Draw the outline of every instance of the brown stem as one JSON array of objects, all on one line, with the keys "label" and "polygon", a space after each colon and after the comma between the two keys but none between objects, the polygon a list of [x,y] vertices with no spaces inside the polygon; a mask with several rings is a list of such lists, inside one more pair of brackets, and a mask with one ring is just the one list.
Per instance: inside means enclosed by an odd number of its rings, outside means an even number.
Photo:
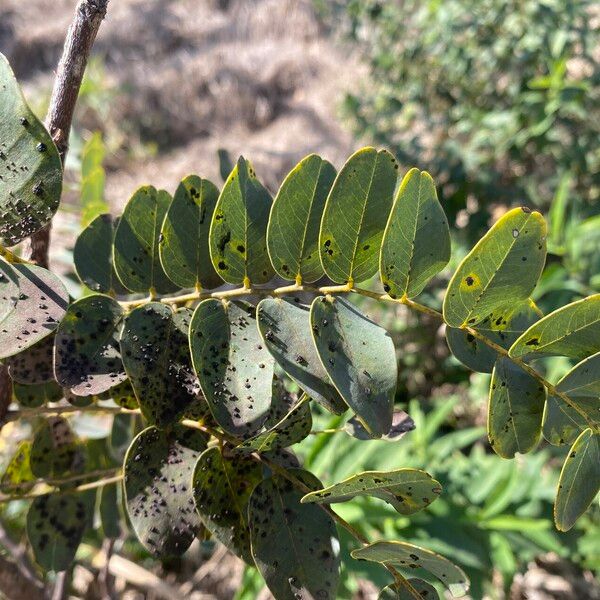
[{"label": "brown stem", "polygon": [[[58,68],[46,121],[46,126],[56,145],[63,165],[68,151],[69,136],[76,103],[89,55],[101,23],[105,16],[109,0],[79,0],[73,20],[68,31]],[[30,242],[30,257],[32,261],[48,269],[51,224],[32,235]]]}]

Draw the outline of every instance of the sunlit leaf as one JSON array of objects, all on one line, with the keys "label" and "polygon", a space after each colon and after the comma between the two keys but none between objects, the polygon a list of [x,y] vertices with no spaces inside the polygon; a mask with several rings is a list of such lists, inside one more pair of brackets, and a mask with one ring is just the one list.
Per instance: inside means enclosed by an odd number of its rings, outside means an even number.
[{"label": "sunlit leaf", "polygon": [[8,463],[4,471],[0,480],[0,489],[3,493],[10,494],[23,493],[31,489],[36,478],[31,469],[30,459],[32,446],[32,441],[28,440],[23,440],[18,445]]},{"label": "sunlit leaf", "polygon": [[561,531],[567,531],[571,529],[577,520],[588,508],[600,490],[600,435],[593,433],[591,429],[586,429],[579,436],[571,448],[561,471],[554,509],[554,517],[557,528]]},{"label": "sunlit leaf", "polygon": [[388,333],[356,309],[353,305],[342,299],[330,297],[318,297],[313,302],[310,315],[313,335],[317,351],[324,367],[341,396],[372,435],[380,436],[389,433],[392,423],[393,404],[397,379],[397,367],[394,345]]},{"label": "sunlit leaf", "polygon": [[62,167],[60,157],[52,139],[44,127],[27,105],[18,84],[6,58],[0,53],[0,164],[1,168],[0,183],[0,243],[4,245],[13,245],[27,238],[50,222],[58,207],[62,188]]},{"label": "sunlit leaf", "polygon": [[366,147],[353,154],[347,161],[338,174],[328,197],[322,218],[319,242],[322,263],[326,274],[336,283],[357,283],[368,279],[378,271],[379,255],[384,230],[393,201],[393,196],[397,178],[398,165],[395,158],[385,150],[378,151],[370,147]]},{"label": "sunlit leaf", "polygon": [[206,437],[201,432],[177,426],[169,433],[152,427],[143,430],[133,441],[126,455],[124,463],[124,476],[127,510],[138,539],[150,553],[157,557],[178,556],[185,552],[193,540],[201,524],[200,519],[194,508],[192,477],[195,464],[200,454],[206,447]]},{"label": "sunlit leaf", "polygon": [[530,296],[538,280],[544,265],[546,256],[546,223],[540,213],[523,208],[515,208],[501,217],[463,260],[452,277],[447,290],[443,306],[444,318],[447,324],[453,327],[475,326],[499,309],[504,309],[526,301]]},{"label": "sunlit leaf", "polygon": [[393,207],[386,226],[381,247],[380,262],[381,279],[385,290],[392,298],[413,297],[420,294],[430,279],[443,269],[450,259],[450,235],[447,219],[443,209],[437,198],[434,182],[428,173],[414,168],[406,174],[396,194]]},{"label": "sunlit leaf", "polygon": [[287,176],[280,187],[272,207],[267,232],[267,242],[269,254],[275,270],[282,278],[300,283],[311,283],[321,278],[324,274],[319,254],[319,230],[325,202],[336,175],[336,171],[332,164],[315,154],[311,154],[301,160]]},{"label": "sunlit leaf", "polygon": [[380,437],[374,436],[367,431],[359,420],[355,417],[350,418],[344,425],[344,430],[347,434],[360,440],[380,439],[384,441],[393,442],[399,441],[405,434],[415,429],[415,424],[412,418],[405,412],[400,410],[394,412],[392,418],[392,425],[389,432]]},{"label": "sunlit leaf", "polygon": [[236,166],[227,179],[219,197],[210,228],[210,254],[215,269],[224,281],[235,284],[258,284],[268,282],[274,274],[267,251],[266,231],[272,199],[268,191],[258,180],[251,163],[240,156]]},{"label": "sunlit leaf", "polygon": [[395,508],[399,513],[408,515],[419,511],[426,507],[438,497],[442,490],[440,484],[427,473],[421,470],[405,468],[387,472],[369,471],[357,473],[343,481],[305,495],[302,499],[303,503],[315,502],[328,504],[347,501],[359,496],[373,496],[384,500]]},{"label": "sunlit leaf", "polygon": [[[339,574],[339,546],[335,525],[331,517],[319,507],[311,504],[301,504],[300,500],[304,493],[298,490],[286,479],[277,474],[259,483],[250,497],[249,509],[252,555],[271,592],[279,600],[295,600],[299,598],[314,598],[333,599],[337,597],[337,589]],[[309,472],[298,470],[289,471],[311,489],[321,488],[321,482]]]},{"label": "sunlit leaf", "polygon": [[209,229],[219,194],[218,189],[208,180],[191,174],[182,180],[177,189],[162,226],[159,248],[161,264],[169,279],[182,288],[212,289],[220,286],[223,282],[212,265],[209,249]]},{"label": "sunlit leaf", "polygon": [[4,363],[8,368],[11,379],[15,382],[25,384],[37,384],[48,383],[54,379],[53,355],[54,351],[54,336],[50,335],[21,352],[5,359]]}]

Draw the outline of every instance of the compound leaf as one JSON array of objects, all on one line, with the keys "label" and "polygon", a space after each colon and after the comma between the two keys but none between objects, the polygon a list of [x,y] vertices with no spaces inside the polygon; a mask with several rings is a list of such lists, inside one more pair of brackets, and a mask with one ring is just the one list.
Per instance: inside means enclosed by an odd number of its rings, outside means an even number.
[{"label": "compound leaf", "polygon": [[173,312],[171,308],[162,303],[152,302],[134,309],[125,318],[120,342],[123,363],[143,414],[148,421],[161,427],[169,425],[179,420],[195,401],[199,392],[198,381],[192,370],[188,341],[188,332],[192,310],[185,308]]},{"label": "compound leaf", "polygon": [[579,436],[571,448],[561,471],[556,499],[554,507],[554,517],[557,528],[561,531],[567,531],[571,529],[577,520],[588,508],[600,490],[600,435],[593,433],[591,429],[586,429]]},{"label": "compound leaf", "polygon": [[249,498],[254,488],[262,479],[262,468],[256,460],[239,456],[226,457],[219,448],[213,447],[203,452],[196,464],[193,476],[193,485],[196,510],[205,526],[219,541],[249,564],[253,564],[250,546],[247,511]]},{"label": "compound leaf", "polygon": [[124,317],[124,312],[118,302],[107,296],[94,294],[80,299],[72,303],[67,310],[56,332],[54,360],[56,379],[61,386],[68,388],[77,396],[92,396],[106,391],[125,380],[127,376],[122,363],[119,341],[120,327]]},{"label": "compound leaf", "polygon": [[227,179],[219,197],[210,228],[209,238],[211,259],[217,272],[223,280],[229,283],[246,285],[266,283],[275,275],[267,252],[266,231],[272,199],[268,191],[258,180],[251,163],[240,156],[236,166]]},{"label": "compound leaf", "polygon": [[158,557],[179,556],[188,549],[201,525],[200,519],[194,508],[192,477],[195,464],[202,451],[206,448],[207,438],[201,432],[178,426],[168,433],[152,426],[145,429],[136,436],[126,454],[124,464],[124,476],[127,510],[138,539],[151,554]]},{"label": "compound leaf", "polygon": [[443,304],[444,320],[452,327],[475,326],[495,311],[526,301],[530,296],[538,280],[544,266],[546,254],[546,236],[547,230],[545,221],[540,213],[524,208],[515,208],[500,218],[462,261],[450,281]]},{"label": "compound leaf", "polygon": [[526,330],[514,343],[510,350],[510,355],[514,357],[531,358],[556,355],[565,356],[580,360],[600,351],[600,294],[596,294],[562,307],[546,316]]},{"label": "compound leaf", "polygon": [[407,515],[418,512],[436,500],[442,490],[441,485],[427,473],[421,470],[406,468],[388,472],[368,471],[356,474],[343,481],[305,495],[302,499],[303,504],[312,502],[325,504],[348,501],[358,496],[374,496],[384,500],[395,508],[399,513]]},{"label": "compound leaf", "polygon": [[385,229],[380,256],[380,266],[381,278],[385,291],[393,298],[414,297],[421,293],[429,280],[445,267],[450,258],[450,234],[447,219],[437,196],[434,182],[430,175],[413,167],[405,176],[396,194],[393,207]]},{"label": "compound leaf", "polygon": [[5,359],[4,363],[8,368],[10,377],[14,382],[24,384],[41,384],[53,381],[54,377],[53,355],[54,351],[54,335],[50,335],[21,352]]},{"label": "compound leaf", "polygon": [[62,186],[62,165],[58,152],[50,135],[28,106],[6,58],[0,53],[0,164],[1,168],[0,183],[0,244],[11,246],[27,238],[50,222],[59,205]]},{"label": "compound leaf", "polygon": [[318,297],[313,302],[310,313],[313,336],[317,351],[324,367],[341,396],[371,434],[378,437],[389,433],[392,423],[393,404],[397,379],[397,367],[394,345],[388,333],[360,312],[351,304],[345,300],[331,297]]},{"label": "compound leaf", "polygon": [[40,384],[27,384],[13,383],[13,392],[15,399],[22,407],[31,408],[36,408],[44,405],[50,402],[55,402],[60,400],[64,395],[62,388],[54,381]]},{"label": "compound leaf", "polygon": [[336,175],[336,171],[332,164],[314,153],[301,160],[287,176],[280,188],[272,206],[267,231],[267,242],[269,254],[275,271],[284,279],[296,281],[298,284],[315,282],[322,277],[324,273],[319,254],[319,232],[322,215],[326,200]]},{"label": "compound leaf", "polygon": [[497,360],[491,379],[488,410],[488,435],[491,446],[498,455],[504,458],[513,458],[517,452],[525,454],[534,448],[540,439],[544,406],[546,399],[546,390],[540,383],[520,367],[505,357],[501,357]]},{"label": "compound leaf", "polygon": [[177,286],[167,278],[159,259],[159,240],[162,223],[171,202],[171,196],[164,190],[157,191],[153,186],[143,186],[136,191],[129,200],[117,225],[114,238],[114,264],[117,275],[122,284],[131,292],[150,293],[169,293],[178,290]]},{"label": "compound leaf", "polygon": [[36,478],[31,469],[31,465],[30,461],[32,446],[32,441],[28,440],[24,440],[19,443],[5,469],[0,480],[0,488],[2,492],[7,494],[24,493],[28,491],[34,484]]},{"label": "compound leaf", "polygon": [[335,283],[355,283],[363,281],[374,275],[378,270],[379,254],[384,230],[393,201],[393,196],[397,178],[398,164],[392,154],[385,150],[378,151],[370,146],[358,151],[349,158],[338,174],[326,202],[321,224],[319,242],[322,264],[326,273]]},{"label": "compound leaf", "polygon": [[[300,500],[303,495],[285,478],[275,475],[264,480],[255,487],[249,502],[249,514],[252,554],[258,568],[274,596],[279,600],[294,600],[298,598],[320,598],[332,600],[336,598],[339,573],[339,546],[335,525],[331,517],[319,507],[309,504],[301,504]],[[322,487],[321,482],[311,473],[300,470],[291,470],[305,485],[314,490]]]},{"label": "compound leaf", "polygon": [[266,346],[279,365],[308,395],[334,414],[341,414],[348,408],[332,383],[318,356],[311,333],[310,308],[284,298],[265,298],[257,305],[257,322],[260,334]]},{"label": "compound leaf", "polygon": [[260,429],[268,414],[271,402],[274,361],[259,337],[253,306],[234,303],[225,304],[217,299],[209,299],[200,303],[194,313],[190,327],[190,343],[193,365],[203,392],[214,418],[220,426],[233,435],[250,435]]},{"label": "compound leaf", "polygon": [[5,316],[0,322],[0,358],[5,358],[23,351],[51,334],[56,328],[66,311],[69,299],[67,290],[58,277],[43,268],[31,265],[19,264],[10,265],[0,260],[0,283],[8,279],[17,284],[19,292],[16,296],[10,296],[8,304],[2,303]]},{"label": "compound leaf", "polygon": [[[415,600],[414,595],[403,586],[399,584],[392,584],[382,589],[379,594],[378,600]],[[435,588],[430,584],[420,579],[412,578],[408,578],[407,580],[411,585],[420,595],[424,600],[439,600],[439,595]]]},{"label": "compound leaf", "polygon": [[172,281],[182,288],[211,289],[220,286],[223,282],[215,270],[211,261],[209,249],[209,229],[219,194],[218,188],[211,182],[193,174],[184,178],[179,185],[163,222],[159,247],[161,263],[166,274]]},{"label": "compound leaf", "polygon": [[469,583],[466,574],[457,566],[444,557],[427,549],[404,542],[394,541],[378,541],[351,552],[352,557],[361,560],[367,560],[393,566],[401,570],[422,568],[438,578],[449,590],[453,595],[458,596],[464,595],[468,591]]}]

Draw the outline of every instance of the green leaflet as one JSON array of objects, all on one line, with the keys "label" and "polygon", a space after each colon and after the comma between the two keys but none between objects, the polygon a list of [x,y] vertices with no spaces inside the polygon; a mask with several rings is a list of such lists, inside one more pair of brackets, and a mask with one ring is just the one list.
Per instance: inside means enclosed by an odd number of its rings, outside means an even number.
[{"label": "green leaflet", "polygon": [[129,409],[135,409],[139,407],[133,388],[129,379],[126,379],[102,393],[98,394],[98,398],[102,400],[112,399],[119,407]]},{"label": "green leaflet", "polygon": [[[490,340],[498,344],[507,350],[520,335],[524,331],[539,318],[528,301],[520,305],[503,309],[497,309],[474,328]],[[498,353],[467,331],[447,326],[446,331],[446,337],[448,345],[453,355],[463,364],[470,369],[478,372],[491,373],[498,357]]]},{"label": "green leaflet", "polygon": [[493,372],[490,387],[487,424],[489,441],[495,452],[503,458],[513,458],[517,452],[525,454],[536,446],[540,438],[544,406],[546,399],[546,390],[537,380],[507,358],[500,357],[497,361]]},{"label": "green leaflet", "polygon": [[405,468],[387,472],[369,471],[356,474],[343,481],[305,495],[302,499],[303,503],[313,502],[326,504],[347,501],[357,496],[374,496],[384,500],[391,505],[400,513],[406,515],[416,513],[426,507],[438,497],[442,490],[441,485],[427,473],[421,470]]},{"label": "green leaflet", "polygon": [[6,58],[0,52],[0,244],[10,246],[16,244],[34,233],[50,222],[59,205],[62,186],[62,164],[57,150],[51,137],[41,123],[27,105],[18,84]]},{"label": "green leaflet", "polygon": [[179,185],[163,222],[159,247],[161,264],[169,279],[182,288],[212,289],[220,286],[223,282],[212,265],[209,249],[209,229],[219,194],[218,190],[214,184],[195,175],[191,175],[184,178]]},{"label": "green leaflet", "polygon": [[138,434],[127,451],[124,463],[124,481],[128,514],[138,539],[150,553],[157,557],[179,556],[186,551],[200,528],[200,519],[193,507],[192,473],[198,457],[206,447],[207,437],[199,431],[177,426],[169,433],[150,426]]},{"label": "green leaflet", "polygon": [[515,208],[499,219],[463,260],[452,277],[444,299],[443,312],[446,323],[452,327],[476,326],[492,312],[526,301],[530,296],[539,278],[545,262],[546,252],[546,223],[540,213],[524,208]]},{"label": "green leaflet", "polygon": [[392,420],[392,425],[388,433],[380,437],[371,435],[356,417],[351,417],[344,425],[343,429],[347,434],[360,440],[380,439],[381,441],[394,442],[399,441],[405,434],[415,429],[415,424],[412,418],[404,411],[398,410],[393,413]]},{"label": "green leaflet", "polygon": [[32,442],[29,440],[24,440],[19,443],[5,469],[0,480],[0,490],[6,494],[26,493],[32,487],[36,478],[31,469],[30,456],[31,456]]},{"label": "green leaflet", "polygon": [[272,206],[267,231],[267,244],[271,261],[278,275],[287,280],[295,281],[299,284],[316,282],[324,273],[319,254],[319,229],[326,200],[336,175],[336,171],[332,164],[313,153],[301,160],[287,176],[280,188]]},{"label": "green leaflet", "polygon": [[454,596],[462,596],[469,590],[468,578],[460,568],[439,554],[412,544],[396,541],[378,541],[350,552],[353,558],[372,561],[393,566],[401,570],[422,568],[437,577],[449,590]]},{"label": "green leaflet", "polygon": [[78,235],[73,251],[73,258],[76,272],[80,280],[93,291],[111,295],[116,294],[122,295],[127,294],[127,290],[123,287],[116,274],[113,262],[113,245],[117,226],[119,221],[119,217],[113,217],[109,214],[100,214]]},{"label": "green leaflet", "polygon": [[121,507],[121,487],[117,485],[106,485],[101,488],[99,493],[98,510],[103,534],[105,538],[114,539],[118,538],[122,534],[120,505]]},{"label": "green leaflet", "polygon": [[[382,589],[379,594],[378,600],[415,600],[413,595],[405,589],[406,588],[397,584],[392,584]],[[424,600],[439,600],[439,595],[435,588],[430,584],[422,580],[413,578],[409,578],[408,581]]]},{"label": "green leaflet", "polygon": [[397,178],[398,164],[392,154],[385,150],[378,151],[370,146],[358,151],[349,158],[338,174],[326,202],[321,224],[319,243],[322,264],[326,274],[336,283],[357,283],[368,279],[377,272],[383,233],[393,201],[393,196]]},{"label": "green leaflet", "polygon": [[[566,393],[571,399],[584,398],[600,398],[600,352],[583,360],[573,367],[568,373],[563,376],[555,386],[558,391]],[[600,412],[600,401],[598,409]]]},{"label": "green leaflet", "polygon": [[[322,598],[332,600],[336,598],[339,574],[339,563],[337,534],[333,519],[319,507],[308,504],[301,504],[300,500],[303,494],[299,491],[285,478],[275,475],[264,480],[256,486],[250,498],[248,511],[250,527],[252,554],[258,568],[274,596],[279,600],[295,600],[299,598]],[[311,489],[321,488],[321,482],[311,473],[300,470],[290,471]]]},{"label": "green leaflet", "polygon": [[[567,404],[560,398],[556,396],[550,395],[547,400],[544,414],[543,425],[543,434],[545,439],[550,443],[554,445],[561,445],[571,443],[578,437],[581,432],[589,426],[588,421],[578,412]],[[598,415],[600,403],[598,397],[592,398],[577,398],[577,404],[586,414],[590,421],[600,424],[600,420]]]},{"label": "green leaflet", "polygon": [[123,310],[116,300],[104,295],[90,295],[73,302],[68,308],[56,332],[54,363],[56,378],[59,384],[78,396],[92,396],[106,391],[125,380],[127,376],[122,363],[119,343],[120,329],[124,316]]},{"label": "green leaflet", "polygon": [[600,490],[600,435],[593,433],[591,429],[586,429],[579,436],[571,448],[563,466],[560,476],[557,494],[554,507],[554,517],[557,528],[561,531],[567,531],[571,529],[577,520],[588,508]]},{"label": "green leaflet", "polygon": [[311,333],[310,315],[309,308],[286,298],[265,298],[257,305],[257,321],[260,334],[266,346],[279,365],[308,395],[334,414],[342,414],[348,408],[332,383],[318,356]]},{"label": "green leaflet", "polygon": [[600,351],[600,293],[566,305],[551,313],[533,325],[519,337],[510,349],[510,355],[514,357],[529,358],[535,358],[545,356],[560,355],[580,360]]},{"label": "green leaflet", "polygon": [[36,408],[44,405],[50,402],[55,402],[60,400],[64,395],[62,388],[54,381],[50,381],[46,383],[36,384],[27,384],[13,383],[13,392],[15,400],[23,407],[28,408]]},{"label": "green leaflet", "polygon": [[266,232],[272,201],[270,194],[257,178],[250,162],[240,156],[236,166],[227,179],[219,197],[210,228],[209,242],[211,259],[217,272],[223,280],[229,283],[246,285],[266,283],[275,275],[267,253]]},{"label": "green leaflet", "polygon": [[[0,259],[0,283],[4,289],[6,278],[17,284],[19,291],[16,296],[9,295],[9,303],[2,302],[4,317],[0,322],[0,359],[16,354],[32,346],[52,333],[62,318],[67,308],[69,300],[67,290],[58,277],[40,267],[22,264],[10,265]],[[13,291],[13,286],[9,284],[9,288]]]},{"label": "green leaflet", "polygon": [[27,514],[27,535],[32,548],[35,560],[44,570],[63,571],[71,565],[88,524],[93,505],[94,492],[92,491],[85,494],[65,494],[61,495],[49,494],[35,498],[32,503]]},{"label": "green leaflet", "polygon": [[271,402],[274,361],[259,336],[253,306],[234,303],[224,303],[215,299],[209,299],[200,303],[194,313],[190,327],[190,344],[193,366],[214,419],[228,432],[234,435],[250,435],[260,429],[268,414]]},{"label": "green leaflet", "polygon": [[54,350],[54,335],[50,335],[23,351],[4,360],[4,364],[8,367],[9,374],[13,382],[25,384],[41,384],[51,382],[54,378],[53,356]]},{"label": "green leaflet", "polygon": [[84,458],[81,447],[68,422],[61,417],[53,416],[43,421],[36,431],[33,440],[30,458],[31,469],[36,477],[51,479],[59,478],[70,472],[80,472],[84,465]]},{"label": "green leaflet", "polygon": [[385,291],[393,298],[414,297],[420,294],[430,279],[442,270],[450,260],[450,234],[447,219],[437,196],[434,182],[430,175],[413,167],[405,176],[396,194],[393,207],[386,226],[381,246],[380,263],[381,278]]},{"label": "green leaflet", "polygon": [[391,338],[387,332],[357,310],[353,305],[342,299],[330,297],[317,297],[313,302],[310,313],[312,330],[317,351],[324,367],[341,396],[371,434],[378,437],[389,433],[392,423],[393,404],[397,379],[397,366],[394,346]]},{"label": "green leaflet", "polygon": [[134,309],[125,318],[120,341],[123,364],[137,398],[144,417],[150,422],[161,427],[177,422],[196,400],[199,392],[198,382],[192,370],[188,342],[188,332],[191,313],[191,309],[184,308],[174,312],[168,305],[152,302]]},{"label": "green leaflet", "polygon": [[218,448],[212,447],[203,452],[197,462],[193,474],[193,488],[196,509],[207,529],[224,545],[249,564],[253,564],[248,527],[248,501],[254,488],[262,480],[262,467],[255,459],[237,456],[226,458]]},{"label": "green leaflet", "polygon": [[124,414],[115,414],[112,425],[110,435],[107,441],[108,450],[110,455],[117,463],[122,464],[127,451],[133,439],[138,432],[138,417],[133,414]]},{"label": "green leaflet", "polygon": [[105,172],[103,165],[105,154],[105,149],[101,133],[97,131],[87,140],[82,150],[81,161],[81,185],[80,196],[82,225],[87,226],[99,215],[108,211],[109,207],[105,199]]},{"label": "green leaflet", "polygon": [[160,263],[158,246],[161,227],[171,201],[170,195],[164,190],[157,191],[153,186],[143,186],[136,191],[129,200],[117,225],[114,238],[114,266],[119,280],[129,291],[144,293],[170,293],[179,289],[167,277]]}]

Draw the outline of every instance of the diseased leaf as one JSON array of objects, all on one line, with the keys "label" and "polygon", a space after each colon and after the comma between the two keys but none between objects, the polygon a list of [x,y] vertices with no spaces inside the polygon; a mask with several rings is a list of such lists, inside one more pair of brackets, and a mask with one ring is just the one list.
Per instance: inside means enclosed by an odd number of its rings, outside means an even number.
[{"label": "diseased leaf", "polygon": [[[558,391],[566,393],[571,399],[586,398],[600,398],[600,352],[583,360],[573,367],[568,373],[563,376],[555,386]],[[600,401],[598,409],[600,412]]]},{"label": "diseased leaf", "polygon": [[544,266],[546,255],[546,223],[540,213],[524,208],[515,208],[500,218],[462,261],[450,281],[443,304],[443,312],[446,323],[452,327],[476,326],[492,313],[525,301],[530,297]]},{"label": "diseased leaf", "polygon": [[0,490],[6,494],[11,494],[24,493],[33,487],[36,478],[31,469],[30,459],[32,446],[32,441],[28,440],[24,440],[19,443],[5,469],[0,480]]},{"label": "diseased leaf", "polygon": [[284,298],[265,298],[257,305],[257,323],[260,334],[267,348],[282,369],[313,399],[335,414],[342,414],[348,408],[333,385],[318,356],[311,333],[310,308]]},{"label": "diseased leaf", "polygon": [[266,231],[272,199],[268,191],[258,180],[251,163],[240,156],[236,166],[227,179],[220,194],[211,224],[209,237],[211,258],[216,271],[224,281],[234,284],[259,284],[268,282],[274,274],[267,251]]},{"label": "diseased leaf", "polygon": [[551,444],[558,446],[571,443],[588,427],[590,422],[600,424],[600,420],[598,416],[600,404],[598,397],[590,398],[578,398],[576,402],[578,407],[588,416],[588,421],[577,411],[563,401],[560,397],[549,395],[545,407],[543,423],[543,437]]},{"label": "diseased leaf", "polygon": [[171,293],[179,288],[167,278],[160,263],[158,246],[162,223],[171,202],[171,196],[164,190],[157,191],[153,186],[143,186],[137,190],[129,200],[117,225],[114,238],[114,265],[118,278],[124,286],[132,292],[149,293]]},{"label": "diseased leaf", "polygon": [[196,510],[207,529],[214,535],[216,539],[249,564],[253,564],[248,526],[248,501],[254,488],[262,480],[262,467],[255,459],[238,456],[226,457],[218,447],[212,447],[203,452],[196,464],[193,476],[193,485]]},{"label": "diseased leaf", "polygon": [[247,436],[259,430],[268,415],[271,399],[274,361],[259,336],[253,306],[234,303],[224,303],[215,299],[209,299],[200,303],[194,313],[190,327],[190,343],[193,366],[212,414],[218,424],[231,434]]},{"label": "diseased leaf", "polygon": [[85,458],[83,454],[82,449],[69,424],[63,417],[53,416],[43,421],[36,431],[33,440],[30,459],[31,469],[35,476],[46,479],[57,479],[71,472],[78,472],[82,470]]},{"label": "diseased leaf", "polygon": [[77,396],[92,396],[106,391],[125,380],[127,376],[122,363],[119,343],[120,329],[124,316],[123,310],[117,301],[105,295],[91,295],[80,299],[72,303],[67,310],[56,332],[54,363],[56,379],[61,386],[68,388]]},{"label": "diseased leaf", "polygon": [[389,433],[392,423],[393,404],[397,379],[397,367],[394,345],[388,333],[356,309],[353,305],[342,299],[330,297],[318,297],[313,302],[310,313],[312,330],[316,348],[322,363],[338,392],[371,434],[378,437]]},{"label": "diseased leaf", "polygon": [[462,596],[469,590],[468,578],[460,568],[439,554],[418,546],[404,542],[394,541],[378,541],[364,547],[354,550],[351,554],[353,558],[372,561],[393,566],[403,571],[421,568],[427,571],[439,579],[449,590],[454,596]]},{"label": "diseased leaf", "polygon": [[491,446],[498,455],[504,458],[513,458],[517,452],[524,454],[533,449],[540,439],[543,413],[546,396],[546,390],[540,383],[520,367],[505,357],[500,357],[497,361],[491,378],[488,409],[488,435]]},{"label": "diseased leaf", "polygon": [[157,557],[179,556],[187,550],[201,526],[200,519],[194,508],[192,477],[195,464],[202,451],[206,448],[207,437],[198,431],[178,426],[168,433],[152,426],[145,429],[134,439],[126,455],[124,463],[124,476],[127,510],[138,539],[151,554]]},{"label": "diseased leaf", "polygon": [[[378,600],[414,600],[412,593],[408,592],[405,587],[398,584],[392,584],[382,589],[379,594]],[[430,584],[422,580],[413,578],[409,578],[408,581],[424,600],[439,600],[439,595],[435,588]]]},{"label": "diseased leaf", "polygon": [[192,370],[188,341],[188,333],[191,314],[191,309],[184,308],[174,312],[165,304],[153,302],[132,310],[125,319],[120,340],[123,364],[137,398],[144,417],[151,423],[162,427],[177,422],[196,400],[199,392],[198,381]]},{"label": "diseased leaf", "polygon": [[335,283],[357,283],[368,279],[378,271],[379,255],[384,230],[393,201],[393,196],[397,178],[398,164],[392,154],[385,150],[378,151],[370,146],[358,151],[349,158],[338,174],[326,202],[321,224],[319,242],[322,264],[326,273]]},{"label": "diseased leaf", "polygon": [[287,176],[280,188],[272,206],[267,231],[267,242],[269,254],[275,271],[284,279],[294,281],[299,284],[316,282],[324,273],[319,254],[319,229],[326,200],[336,175],[336,171],[332,164],[313,153],[301,160]]},{"label": "diseased leaf", "polygon": [[385,291],[393,298],[414,297],[420,294],[430,279],[442,270],[449,261],[451,249],[448,223],[443,209],[438,200],[434,183],[429,173],[413,168],[405,176],[396,194],[393,207],[386,225],[380,255],[380,266],[381,278]]},{"label": "diseased leaf", "polygon": [[388,433],[379,438],[370,434],[356,417],[350,418],[344,425],[344,430],[347,434],[360,440],[366,440],[379,439],[384,441],[393,442],[399,441],[405,434],[415,429],[415,424],[412,418],[405,412],[400,410],[394,412],[392,418],[392,425]]},{"label": "diseased leaf", "polygon": [[[294,488],[286,478],[275,475],[264,480],[256,486],[250,498],[248,512],[249,516],[252,552],[255,561],[270,590],[278,600],[295,600],[299,598],[319,598],[332,600],[336,598],[339,574],[339,545],[335,525],[331,517],[319,507],[299,502],[304,493]],[[311,473],[300,470],[289,471],[311,489],[322,488],[320,481]]]},{"label": "diseased leaf", "polygon": [[17,297],[9,296],[10,310],[5,309],[3,305],[4,318],[0,322],[0,358],[5,358],[23,351],[51,334],[56,328],[68,306],[68,294],[65,287],[57,276],[40,267],[22,264],[10,265],[0,259],[0,282],[9,279],[17,284],[19,291]]},{"label": "diseased leaf", "polygon": [[119,217],[113,217],[109,214],[100,214],[78,235],[73,251],[73,258],[76,272],[80,280],[93,291],[112,295],[116,294],[123,295],[128,293],[117,277],[113,262],[113,246],[116,229],[119,221]]},{"label": "diseased leaf", "polygon": [[14,382],[24,384],[40,384],[52,382],[54,378],[53,356],[54,350],[54,335],[50,335],[21,352],[5,359],[4,363],[8,368],[10,377]]},{"label": "diseased leaf", "polygon": [[327,504],[348,501],[357,496],[372,496],[382,499],[395,508],[399,513],[407,515],[418,512],[437,499],[442,490],[441,485],[426,472],[415,469],[404,468],[389,472],[367,471],[356,474],[343,481],[305,495],[302,499],[302,503],[323,503]]},{"label": "diseased leaf", "polygon": [[62,165],[58,152],[50,135],[26,103],[20,88],[5,56],[0,54],[0,244],[11,246],[27,238],[50,222],[59,205],[62,186]]},{"label": "diseased leaf", "polygon": [[19,284],[18,275],[6,261],[0,259],[0,325],[13,312],[15,304],[19,296]]},{"label": "diseased leaf", "polygon": [[548,315],[533,325],[518,338],[510,349],[510,356],[530,359],[545,356],[559,355],[581,360],[600,351],[600,294],[596,294],[562,307]]},{"label": "diseased leaf", "polygon": [[593,433],[591,429],[586,429],[579,436],[571,448],[563,466],[560,476],[557,494],[554,507],[554,517],[557,528],[561,531],[567,531],[571,529],[577,520],[588,508],[600,490],[600,435]]},{"label": "diseased leaf", "polygon": [[40,407],[50,402],[56,402],[60,400],[64,394],[62,389],[54,380],[46,383],[29,385],[25,384],[13,383],[13,392],[15,399],[22,407],[29,408],[35,408]]},{"label": "diseased leaf", "polygon": [[133,388],[129,379],[125,379],[125,380],[102,393],[98,394],[98,398],[102,400],[112,399],[119,407],[129,409],[135,409],[139,407]]},{"label": "diseased leaf", "polygon": [[223,282],[212,265],[209,249],[209,229],[219,194],[218,190],[214,184],[195,175],[190,175],[183,179],[179,185],[163,222],[159,246],[161,263],[166,274],[174,283],[183,288],[212,289],[220,286]]}]

